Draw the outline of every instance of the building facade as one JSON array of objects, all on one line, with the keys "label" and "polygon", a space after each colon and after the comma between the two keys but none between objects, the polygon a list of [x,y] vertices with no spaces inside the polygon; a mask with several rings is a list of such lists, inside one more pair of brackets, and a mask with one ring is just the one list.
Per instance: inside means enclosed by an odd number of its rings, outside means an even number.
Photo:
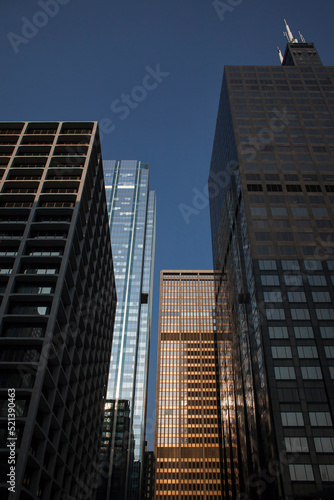
[{"label": "building facade", "polygon": [[[112,498],[135,500],[139,499],[144,449],[149,351],[152,301],[155,236],[155,227],[156,207],[155,192],[149,190],[149,165],[138,161],[103,161],[111,239],[113,251],[117,295],[118,299],[108,385],[108,399],[113,408],[113,419],[111,437],[111,450],[109,476],[107,488],[108,495]],[[128,429],[119,435],[115,432],[119,427],[118,419],[124,420],[124,404],[127,400],[129,414]],[[128,456],[124,464],[124,449]]]},{"label": "building facade", "polygon": [[155,484],[155,461],[154,452],[148,450],[148,443],[146,440],[145,443],[144,459],[142,489],[140,500],[154,500]]},{"label": "building facade", "polygon": [[313,43],[295,39],[287,26],[288,42],[281,66],[231,66],[225,67],[215,134],[209,180],[213,258],[215,270],[228,273],[233,337],[233,363],[240,367],[235,376],[238,443],[240,459],[240,490],[243,498],[301,499],[332,498],[334,491],[334,307],[334,195],[334,68],[323,65]]},{"label": "building facade", "polygon": [[[228,397],[234,397],[234,390],[230,391],[230,374],[233,369],[226,353],[229,349],[229,320],[227,302],[227,282],[225,276],[221,281],[221,305],[225,312],[224,319],[221,323],[221,330],[217,330],[215,316],[215,273],[211,271],[161,271],[157,379],[155,441],[154,452],[156,464],[155,499],[176,498],[191,500],[195,499],[224,498],[225,481],[231,480],[231,471],[236,464],[229,445],[233,440],[230,430],[226,432],[222,424],[222,418],[227,419],[232,404],[227,408]],[[226,441],[225,456],[221,454],[223,441]]]},{"label": "building facade", "polygon": [[[1,296],[0,319],[0,443],[1,498],[40,499],[95,498],[99,442],[102,427],[116,305],[116,296],[102,165],[97,122],[1,122],[0,127],[0,282]],[[15,467],[15,492],[8,490],[9,466]]]}]

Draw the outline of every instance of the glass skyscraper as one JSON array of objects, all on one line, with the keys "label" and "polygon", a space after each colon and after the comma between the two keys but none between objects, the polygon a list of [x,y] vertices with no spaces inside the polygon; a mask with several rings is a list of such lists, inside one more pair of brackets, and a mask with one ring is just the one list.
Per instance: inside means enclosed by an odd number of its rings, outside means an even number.
[{"label": "glass skyscraper", "polygon": [[288,42],[281,66],[231,66],[225,67],[214,142],[209,181],[211,191],[210,206],[214,270],[229,274],[234,366],[238,366],[235,379],[239,461],[241,465],[240,488],[242,499],[330,499],[334,493],[334,267],[334,67],[324,67],[313,43],[295,39],[287,27]]},{"label": "glass skyscraper", "polygon": [[104,430],[110,434],[108,446],[111,450],[109,478],[107,489],[108,498],[127,499],[134,500],[138,498],[140,488],[141,468],[144,451],[144,443],[150,334],[154,261],[156,202],[155,192],[149,190],[149,165],[138,161],[103,161],[111,239],[113,252],[118,305],[117,305],[107,396],[110,408],[108,408],[110,423],[109,428]]}]

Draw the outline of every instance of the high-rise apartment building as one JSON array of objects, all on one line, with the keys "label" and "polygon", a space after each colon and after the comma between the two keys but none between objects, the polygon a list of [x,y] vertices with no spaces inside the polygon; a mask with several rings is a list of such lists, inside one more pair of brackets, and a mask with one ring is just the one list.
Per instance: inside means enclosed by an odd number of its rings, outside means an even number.
[{"label": "high-rise apartment building", "polygon": [[149,165],[138,161],[103,161],[111,239],[113,251],[117,295],[118,299],[108,385],[108,405],[106,419],[108,436],[103,436],[110,453],[109,459],[104,455],[103,460],[110,460],[109,480],[103,486],[108,498],[135,500],[139,499],[144,451],[148,368],[150,337],[155,240],[155,221],[156,207],[155,192],[149,190]]},{"label": "high-rise apartment building", "polygon": [[94,498],[99,446],[107,384],[116,304],[116,296],[102,164],[97,122],[1,122],[0,127],[0,284],[1,297],[0,318],[0,476],[0,498],[40,499]]},{"label": "high-rise apartment building", "polygon": [[295,39],[287,25],[288,43],[280,66],[225,66],[216,128],[209,181],[213,256],[215,270],[228,273],[233,337],[233,363],[240,368],[236,371],[236,403],[240,461],[240,489],[243,499],[318,499],[333,498],[334,490],[334,305],[334,68],[323,65],[313,43],[307,43],[300,33],[300,40]]},{"label": "high-rise apartment building", "polygon": [[[227,285],[226,277],[222,277],[221,284],[220,305],[223,312],[218,330],[215,318],[215,273],[211,271],[161,271],[156,406],[155,442],[154,451],[156,467],[155,499],[173,498],[202,500],[222,497],[229,481],[235,497],[237,493],[233,471],[237,464],[237,457],[231,447],[236,450],[235,431],[233,424],[228,428],[222,424],[222,419],[227,423],[232,416],[233,401],[228,407],[227,402],[234,397],[233,378],[233,368],[230,361],[230,342]],[[226,444],[222,457],[222,444],[223,440]]]}]

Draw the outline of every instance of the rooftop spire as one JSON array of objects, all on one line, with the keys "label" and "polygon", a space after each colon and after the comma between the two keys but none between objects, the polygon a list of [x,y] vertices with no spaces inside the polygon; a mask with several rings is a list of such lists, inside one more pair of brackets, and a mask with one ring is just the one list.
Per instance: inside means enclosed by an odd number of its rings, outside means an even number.
[{"label": "rooftop spire", "polygon": [[[298,40],[293,37],[293,35],[285,18],[284,17],[284,21],[286,28],[286,32],[287,36],[286,37],[290,43],[298,43]],[[284,34],[285,36],[285,31]]]},{"label": "rooftop spire", "polygon": [[306,43],[306,41],[300,30],[298,30],[298,33],[300,37],[300,39],[302,43]]},{"label": "rooftop spire", "polygon": [[281,51],[279,47],[277,45],[277,48],[281,64],[283,63],[283,56]]}]

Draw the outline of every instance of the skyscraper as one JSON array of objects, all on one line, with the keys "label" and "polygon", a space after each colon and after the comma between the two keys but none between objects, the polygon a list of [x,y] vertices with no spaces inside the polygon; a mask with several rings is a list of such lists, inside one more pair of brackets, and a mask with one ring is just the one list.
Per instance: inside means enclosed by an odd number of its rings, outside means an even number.
[{"label": "skyscraper", "polygon": [[113,251],[117,294],[118,300],[108,386],[108,411],[113,414],[107,416],[110,434],[108,447],[111,451],[109,478],[106,487],[107,494],[112,498],[136,500],[140,494],[141,468],[143,459],[146,415],[147,384],[150,338],[155,238],[155,219],[156,209],[155,192],[149,190],[149,164],[133,161],[104,161],[104,170],[112,247]]},{"label": "skyscraper", "polygon": [[[235,487],[235,475],[233,472],[237,464],[237,458],[230,448],[231,444],[236,448],[232,434],[236,430],[231,426],[232,432],[221,424],[228,422],[233,402],[227,407],[228,400],[234,397],[233,378],[229,377],[233,371],[228,354],[230,350],[227,286],[226,276],[221,278],[221,302],[221,329],[217,330],[215,316],[215,273],[211,271],[161,271],[156,407],[155,446],[156,474],[155,499],[174,498],[203,500],[214,498],[223,498],[228,485],[235,498],[238,491]],[[224,456],[222,456],[222,441],[226,443]]]},{"label": "skyscraper", "polygon": [[102,165],[97,122],[0,122],[0,285],[1,289],[0,328],[0,444],[1,498],[37,499],[94,498],[100,433],[102,429],[116,302],[116,296]]},{"label": "skyscraper", "polygon": [[313,43],[307,43],[301,34],[298,41],[286,25],[288,43],[280,66],[225,66],[208,184],[211,191],[210,208],[214,269],[229,274],[234,364],[240,368],[236,373],[237,422],[241,471],[240,480],[242,498],[302,499],[311,498],[333,498],[334,488],[334,310],[333,306],[334,296],[334,68],[323,65]]}]

